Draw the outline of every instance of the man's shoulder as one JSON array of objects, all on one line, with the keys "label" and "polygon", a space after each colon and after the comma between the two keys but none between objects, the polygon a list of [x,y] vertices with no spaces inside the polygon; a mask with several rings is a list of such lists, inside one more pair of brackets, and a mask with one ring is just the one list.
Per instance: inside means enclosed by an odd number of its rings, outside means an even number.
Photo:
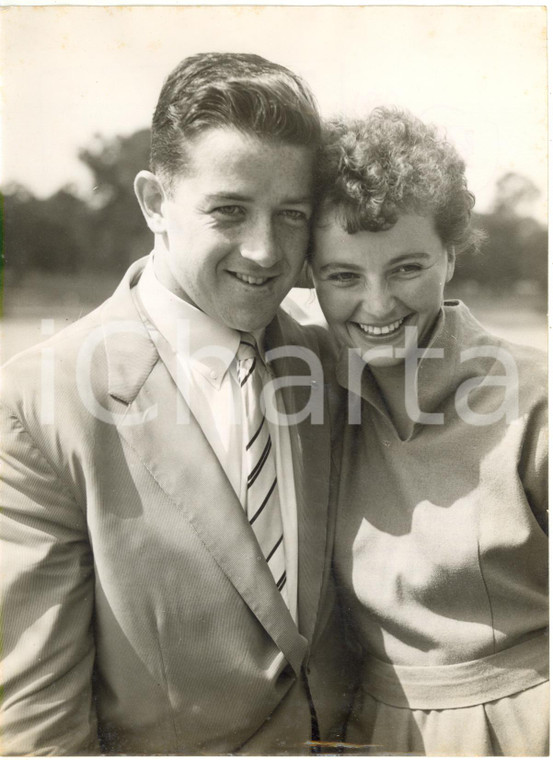
[{"label": "man's shoulder", "polygon": [[101,304],[90,312],[64,327],[53,335],[17,353],[2,366],[3,377],[16,373],[21,373],[35,366],[39,366],[47,356],[54,352],[69,358],[72,354],[77,353],[83,339],[101,324],[101,312],[104,304]]},{"label": "man's shoulder", "polygon": [[95,375],[99,377],[106,362],[100,347],[104,342],[106,333],[123,323],[127,323],[133,320],[139,323],[140,319],[132,304],[127,274],[122,282],[112,295],[89,313],[63,328],[50,337],[17,354],[5,363],[1,370],[2,376],[2,401],[8,405],[12,403],[19,405],[41,394],[50,377],[55,375],[55,385],[62,392],[76,384],[78,366],[92,353]]},{"label": "man's shoulder", "polygon": [[282,336],[287,344],[303,346],[310,349],[319,355],[321,359],[326,359],[330,361],[335,361],[338,352],[336,344],[331,334],[327,328],[319,324],[301,324],[289,314],[280,308],[276,317]]},{"label": "man's shoulder", "polygon": [[[66,327],[54,335],[14,356],[1,369],[2,396],[1,403],[3,417],[19,420],[26,429],[43,432],[47,429],[42,424],[42,420],[49,419],[47,409],[58,412],[60,407],[80,409],[80,405],[73,401],[78,398],[78,359],[83,346],[96,329],[101,329],[100,306],[92,312]],[[101,374],[101,368],[104,364],[100,356],[100,352],[96,352],[97,373]],[[60,414],[54,414],[59,423]],[[77,425],[78,415],[73,422]]]}]

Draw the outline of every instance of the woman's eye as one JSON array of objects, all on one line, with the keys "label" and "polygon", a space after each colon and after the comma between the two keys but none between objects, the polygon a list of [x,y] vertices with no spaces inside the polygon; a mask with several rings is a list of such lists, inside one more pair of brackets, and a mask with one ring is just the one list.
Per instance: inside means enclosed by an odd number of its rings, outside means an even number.
[{"label": "woman's eye", "polygon": [[407,264],[396,268],[393,273],[402,274],[413,274],[421,271],[422,267],[417,264]]},{"label": "woman's eye", "polygon": [[353,282],[357,280],[358,274],[351,272],[336,272],[328,276],[328,279],[330,281],[342,284],[348,284]]}]

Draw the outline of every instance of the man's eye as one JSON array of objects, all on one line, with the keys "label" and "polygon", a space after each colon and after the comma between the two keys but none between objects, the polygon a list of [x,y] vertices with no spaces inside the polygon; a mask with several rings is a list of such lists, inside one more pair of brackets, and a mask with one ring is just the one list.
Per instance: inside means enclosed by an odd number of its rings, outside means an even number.
[{"label": "man's eye", "polygon": [[211,214],[219,215],[225,217],[239,217],[243,215],[244,211],[242,207],[235,205],[228,205],[226,206],[219,206],[212,210]]},{"label": "man's eye", "polygon": [[283,216],[289,220],[296,222],[306,222],[309,220],[308,216],[305,212],[295,209],[284,209],[279,213]]}]

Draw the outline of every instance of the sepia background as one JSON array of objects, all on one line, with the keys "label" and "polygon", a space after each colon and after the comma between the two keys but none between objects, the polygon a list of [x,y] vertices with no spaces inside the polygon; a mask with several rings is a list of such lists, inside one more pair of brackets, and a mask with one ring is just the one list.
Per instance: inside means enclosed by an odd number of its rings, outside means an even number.
[{"label": "sepia background", "polygon": [[[109,294],[130,262],[149,252],[153,243],[133,196],[132,180],[139,169],[147,167],[150,119],[164,78],[183,56],[207,50],[254,52],[292,68],[311,84],[324,116],[344,114],[361,116],[377,105],[390,104],[407,107],[423,119],[442,126],[466,159],[469,184],[477,199],[474,221],[488,236],[481,254],[460,258],[448,295],[464,299],[489,329],[511,340],[546,347],[547,199],[546,10],[527,6],[478,7],[470,6],[259,7],[255,6],[185,7],[136,6],[120,7],[1,7],[0,12],[2,88],[3,297],[1,361],[89,311]],[[292,307],[312,318],[320,318],[314,294],[294,291]]]}]

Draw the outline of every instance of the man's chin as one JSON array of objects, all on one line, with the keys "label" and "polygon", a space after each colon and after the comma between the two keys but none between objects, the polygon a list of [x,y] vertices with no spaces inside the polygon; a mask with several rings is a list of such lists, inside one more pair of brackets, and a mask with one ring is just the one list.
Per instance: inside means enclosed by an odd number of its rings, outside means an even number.
[{"label": "man's chin", "polygon": [[230,326],[234,329],[240,332],[244,332],[253,333],[266,328],[273,320],[276,315],[276,313],[269,318],[258,320],[250,319],[252,320],[237,320]]},{"label": "man's chin", "polygon": [[238,307],[229,314],[226,324],[236,330],[244,332],[252,332],[263,329],[269,325],[273,320],[277,313],[281,303],[285,296],[283,295],[281,299],[270,304],[265,303],[263,310],[247,309]]},{"label": "man's chin", "polygon": [[237,310],[233,313],[228,315],[228,318],[224,320],[225,324],[232,329],[242,332],[254,332],[266,328],[274,318],[278,309],[277,307],[272,311],[266,311],[261,314],[257,313],[247,313],[242,310]]}]

